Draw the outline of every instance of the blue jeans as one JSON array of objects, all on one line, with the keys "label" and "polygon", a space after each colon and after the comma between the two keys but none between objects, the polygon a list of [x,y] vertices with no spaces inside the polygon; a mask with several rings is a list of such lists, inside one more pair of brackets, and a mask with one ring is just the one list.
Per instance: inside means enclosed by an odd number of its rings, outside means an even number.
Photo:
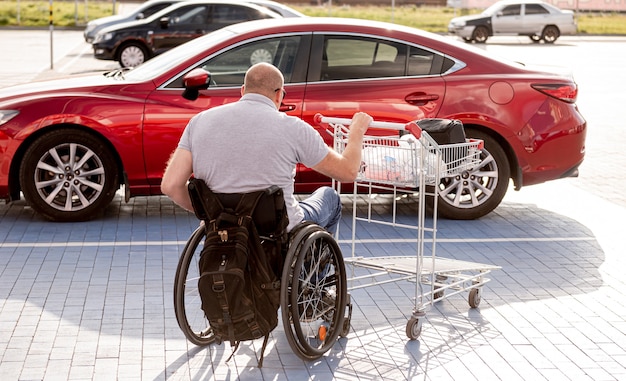
[{"label": "blue jeans", "polygon": [[335,234],[341,215],[342,206],[340,197],[336,191],[330,187],[321,187],[306,199],[299,203],[304,212],[304,220],[313,222],[323,227],[331,233]]}]

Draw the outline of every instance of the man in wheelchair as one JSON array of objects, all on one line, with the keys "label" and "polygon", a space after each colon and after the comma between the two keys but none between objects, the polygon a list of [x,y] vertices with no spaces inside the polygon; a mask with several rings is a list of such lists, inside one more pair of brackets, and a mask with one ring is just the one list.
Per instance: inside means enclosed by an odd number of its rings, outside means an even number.
[{"label": "man in wheelchair", "polygon": [[275,67],[267,63],[260,63],[250,67],[246,73],[239,101],[209,109],[198,114],[190,120],[183,133],[178,146],[173,153],[164,174],[161,186],[162,192],[186,210],[194,211],[187,188],[187,182],[191,175],[204,180],[214,193],[242,193],[260,190],[277,184],[283,191],[289,219],[288,231],[304,220],[313,222],[334,233],[341,215],[341,201],[335,190],[329,187],[321,187],[305,200],[298,202],[294,196],[294,181],[296,164],[300,163],[318,172],[340,181],[351,182],[356,178],[360,164],[363,136],[373,119],[367,114],[360,111],[353,115],[347,147],[341,155],[328,147],[315,129],[301,119],[278,112],[285,95],[283,74]]},{"label": "man in wheelchair", "polygon": [[[242,246],[229,238],[232,231],[238,237],[243,236],[240,230],[217,230],[220,218],[211,223],[211,232],[207,233],[202,253],[196,253],[205,233],[202,225],[193,233],[180,258],[175,281],[174,302],[177,320],[186,337],[197,346],[229,339],[237,348],[239,340],[248,340],[265,335],[259,362],[260,367],[269,335],[277,323],[278,301],[287,338],[294,352],[304,360],[316,360],[332,347],[338,335],[348,335],[351,308],[345,318],[345,308],[350,306],[343,260],[340,249],[330,232],[334,232],[341,215],[340,197],[332,187],[322,187],[300,203],[294,197],[294,178],[297,163],[301,163],[321,173],[341,181],[354,181],[361,163],[363,137],[372,120],[368,114],[357,112],[353,117],[347,146],[341,155],[328,147],[314,128],[300,119],[279,112],[279,107],[285,95],[283,74],[275,67],[264,62],[250,67],[245,76],[241,99],[237,102],[216,107],[199,113],[187,125],[165,171],[161,187],[162,192],[183,208],[197,213],[193,206],[208,197],[198,197],[195,192],[193,204],[190,191],[198,187],[223,197],[237,196],[237,200],[248,200],[248,196],[273,187],[282,191],[274,193],[278,198],[282,192],[287,211],[289,243],[281,265],[272,267],[280,282],[257,281],[251,278],[264,272],[263,262],[275,257],[263,248],[253,252],[265,251],[266,256],[257,261],[248,255],[250,266],[245,266],[246,285],[261,285],[263,291],[258,293],[250,287],[251,295],[272,295],[263,303],[251,303],[256,314],[252,319],[246,308],[230,309],[245,299],[243,292],[235,291],[231,298],[224,298],[226,289],[236,290],[237,281],[223,287],[227,266],[246,255],[237,255]],[[228,203],[225,198],[218,202],[210,201],[200,208],[206,211],[224,203]],[[235,249],[227,254],[220,252],[220,241],[226,245],[232,241]],[[195,293],[200,294],[205,317],[196,316],[199,310]],[[268,317],[266,328],[260,328],[261,314]],[[269,305],[273,306],[266,316],[260,309]],[[280,287],[279,301],[274,292],[276,282]],[[237,222],[243,214],[238,213],[241,202],[236,203]],[[221,301],[204,303],[214,295]],[[239,274],[240,269],[232,269],[228,274]],[[249,335],[245,327],[255,328]],[[235,323],[243,324],[243,328],[235,328]],[[217,263],[218,269],[208,268]],[[253,217],[255,227],[259,219]],[[313,224],[300,223],[307,220]],[[194,179],[188,182],[193,173]]]}]

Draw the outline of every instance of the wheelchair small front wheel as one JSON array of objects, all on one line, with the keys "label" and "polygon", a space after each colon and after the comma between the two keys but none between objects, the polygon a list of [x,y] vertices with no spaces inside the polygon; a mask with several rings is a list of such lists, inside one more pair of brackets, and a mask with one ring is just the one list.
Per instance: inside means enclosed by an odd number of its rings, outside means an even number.
[{"label": "wheelchair small front wheel", "polygon": [[193,232],[186,244],[180,257],[176,272],[174,287],[174,303],[175,315],[179,326],[186,338],[192,343],[199,346],[205,346],[215,341],[209,322],[205,316],[201,307],[202,305],[198,288],[199,270],[198,265],[205,235],[205,226],[202,224]]},{"label": "wheelchair small front wheel", "polygon": [[293,234],[285,262],[282,276],[281,299],[281,310],[284,329],[290,346],[299,357],[308,361],[318,359],[333,346],[337,338],[346,328],[343,326],[347,296],[347,282],[343,258],[340,249],[332,235],[318,225],[306,224]]}]

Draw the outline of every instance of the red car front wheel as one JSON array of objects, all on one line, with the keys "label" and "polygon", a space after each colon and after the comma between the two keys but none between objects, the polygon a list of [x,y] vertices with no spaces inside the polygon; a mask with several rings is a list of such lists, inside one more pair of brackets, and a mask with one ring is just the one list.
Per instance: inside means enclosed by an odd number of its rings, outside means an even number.
[{"label": "red car front wheel", "polygon": [[87,132],[71,129],[59,129],[43,135],[33,142],[25,153],[20,172],[20,184],[26,199],[33,209],[51,221],[79,221],[91,219],[102,211],[112,200],[119,183],[118,171],[112,153],[95,137]]}]

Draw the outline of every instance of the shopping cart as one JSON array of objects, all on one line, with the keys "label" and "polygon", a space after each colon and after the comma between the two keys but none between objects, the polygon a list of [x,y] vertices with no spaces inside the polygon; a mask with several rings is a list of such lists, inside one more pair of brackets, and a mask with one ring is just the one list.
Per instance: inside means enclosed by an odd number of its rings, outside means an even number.
[{"label": "shopping cart", "polygon": [[[365,135],[363,145],[362,165],[353,187],[352,249],[351,257],[345,259],[346,266],[352,267],[353,276],[348,279],[349,290],[405,280],[415,282],[415,301],[412,314],[407,323],[406,334],[411,339],[417,339],[421,332],[427,306],[450,296],[469,291],[468,300],[470,307],[475,308],[480,304],[482,286],[490,280],[484,276],[500,266],[436,257],[437,225],[437,199],[439,195],[439,185],[442,178],[450,176],[460,176],[481,163],[480,155],[483,148],[483,141],[469,138],[463,143],[440,145],[414,122],[404,124],[400,123],[373,121],[370,128],[399,131],[391,136],[381,136]],[[416,255],[402,256],[368,257],[356,255],[358,222],[374,223],[396,227],[416,230]],[[319,114],[315,118],[316,123],[326,128],[333,137],[333,148],[340,153],[346,148],[351,119],[327,117]],[[398,218],[397,202],[406,194],[417,195],[417,211],[416,220],[409,223],[404,219]],[[390,193],[392,201],[391,215],[374,213],[372,203],[377,193]],[[433,205],[431,218],[426,217],[427,200]],[[357,205],[357,199],[364,199],[366,203],[365,211]],[[367,273],[356,276],[355,268],[368,269]],[[340,192],[341,183],[335,183]]]}]

